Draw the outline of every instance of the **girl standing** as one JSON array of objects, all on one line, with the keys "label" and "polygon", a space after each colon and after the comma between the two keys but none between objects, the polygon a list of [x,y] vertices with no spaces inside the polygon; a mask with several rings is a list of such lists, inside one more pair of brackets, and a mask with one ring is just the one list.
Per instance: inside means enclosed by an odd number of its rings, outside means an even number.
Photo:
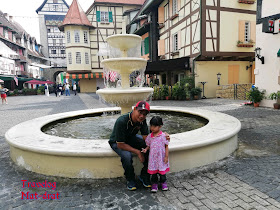
[{"label": "girl standing", "polygon": [[[145,149],[142,149],[142,152],[145,153],[150,149],[149,156],[148,169],[148,173],[152,175],[151,179],[152,185],[151,192],[157,192],[158,190],[158,183],[160,183],[161,189],[164,191],[168,190],[168,187],[166,181],[166,174],[169,170],[169,162],[168,158],[169,154],[168,145],[169,143],[166,138],[166,135],[160,130],[163,124],[162,120],[163,119],[158,116],[154,116],[150,121],[150,129],[152,132],[147,137],[145,141],[147,146]],[[159,175],[159,180],[158,178]]]}]

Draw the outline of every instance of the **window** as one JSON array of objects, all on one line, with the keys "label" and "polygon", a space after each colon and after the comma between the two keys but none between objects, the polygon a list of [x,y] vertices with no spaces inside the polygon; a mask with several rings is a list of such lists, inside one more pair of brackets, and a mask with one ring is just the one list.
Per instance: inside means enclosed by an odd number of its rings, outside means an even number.
[{"label": "window", "polygon": [[245,22],[245,26],[244,41],[246,43],[248,43],[250,39],[250,22]]},{"label": "window", "polygon": [[74,31],[75,37],[75,43],[79,43],[80,41],[79,31]]},{"label": "window", "polygon": [[70,31],[67,31],[67,43],[70,43]]},{"label": "window", "polygon": [[84,43],[88,43],[88,32],[86,31],[84,31]]},{"label": "window", "polygon": [[51,50],[51,54],[56,54],[56,50]]},{"label": "window", "polygon": [[70,53],[72,52],[68,53],[68,63],[71,64],[72,64],[72,53]]},{"label": "window", "polygon": [[58,5],[53,5],[53,9],[54,11],[58,11]]},{"label": "window", "polygon": [[50,27],[49,29],[48,27],[47,32],[50,33],[51,31]]},{"label": "window", "polygon": [[173,52],[177,52],[178,50],[178,34],[174,34],[173,37]]},{"label": "window", "polygon": [[97,22],[102,22],[104,23],[113,22],[113,18],[112,11],[96,11],[96,18]]},{"label": "window", "polygon": [[63,39],[58,40],[60,41],[60,45],[63,45]]},{"label": "window", "polygon": [[85,63],[88,64],[89,64],[89,55],[86,51],[85,56]]},{"label": "window", "polygon": [[145,55],[145,43],[143,39],[141,42],[141,56]]},{"label": "window", "polygon": [[56,39],[53,39],[53,46],[57,45],[56,44]]},{"label": "window", "polygon": [[173,15],[177,14],[177,0],[173,0],[172,4],[173,14]]},{"label": "window", "polygon": [[76,52],[76,64],[81,64],[81,52]]},{"label": "window", "polygon": [[107,12],[101,11],[100,14],[100,19],[101,21],[99,22],[109,22],[109,13]]},{"label": "window", "polygon": [[65,50],[61,50],[61,54],[65,54]]}]

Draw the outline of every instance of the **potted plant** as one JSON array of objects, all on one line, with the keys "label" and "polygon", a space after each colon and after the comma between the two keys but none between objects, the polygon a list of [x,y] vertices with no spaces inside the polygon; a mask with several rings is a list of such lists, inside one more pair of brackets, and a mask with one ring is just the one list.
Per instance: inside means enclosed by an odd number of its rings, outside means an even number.
[{"label": "potted plant", "polygon": [[170,99],[169,98],[169,87],[167,85],[163,85],[161,91],[162,89],[162,94],[160,94],[164,97],[165,97],[166,100]]},{"label": "potted plant", "polygon": [[274,92],[269,95],[268,98],[272,100],[276,100],[276,103],[273,104],[274,108],[275,109],[279,109],[280,107],[280,91],[276,92]]},{"label": "potted plant", "polygon": [[252,87],[249,92],[246,93],[248,94],[246,94],[249,100],[253,102],[254,103],[254,107],[258,107],[260,102],[264,99],[265,95],[265,91],[263,91],[265,90],[261,91],[256,87]]},{"label": "potted plant", "polygon": [[201,95],[202,89],[199,87],[194,87],[196,88],[192,88],[190,92],[191,92],[192,95],[195,100],[198,100],[200,93]]}]

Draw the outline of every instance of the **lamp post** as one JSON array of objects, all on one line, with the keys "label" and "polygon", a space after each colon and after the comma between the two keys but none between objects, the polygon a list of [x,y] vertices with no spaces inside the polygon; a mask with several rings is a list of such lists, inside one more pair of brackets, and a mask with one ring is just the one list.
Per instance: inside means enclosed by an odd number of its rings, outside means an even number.
[{"label": "lamp post", "polygon": [[217,75],[218,85],[220,85],[221,73],[218,73]]},{"label": "lamp post", "polygon": [[203,86],[203,94],[202,99],[206,99],[205,95],[204,94],[204,85],[208,82],[200,82]]},{"label": "lamp post", "polygon": [[255,48],[256,57],[260,60],[261,60],[262,64],[264,64],[264,56],[261,56],[260,52],[261,54],[261,48],[257,47],[258,48]]}]

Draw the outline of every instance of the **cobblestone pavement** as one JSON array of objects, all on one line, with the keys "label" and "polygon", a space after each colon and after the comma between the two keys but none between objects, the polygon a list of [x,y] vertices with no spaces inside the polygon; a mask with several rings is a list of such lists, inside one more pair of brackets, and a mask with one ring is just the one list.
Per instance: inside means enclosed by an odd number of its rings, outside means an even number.
[{"label": "cobblestone pavement", "polygon": [[[9,148],[4,139],[5,132],[11,127],[21,122],[46,115],[69,111],[92,108],[107,107],[100,102],[95,94],[80,94],[67,97],[63,96],[56,98],[52,93],[50,97],[40,96],[26,96],[8,97],[9,105],[0,105],[0,128],[0,209],[134,209],[266,209],[280,209],[280,122],[280,111],[267,108],[256,108],[240,105],[242,101],[218,99],[209,99],[194,101],[152,101],[150,105],[197,107],[225,113],[237,117],[242,123],[242,129],[239,134],[239,150],[230,157],[207,166],[181,172],[168,174],[169,191],[153,194],[139,185],[139,189],[133,192],[127,191],[124,178],[100,180],[84,179],[74,179],[46,176],[33,173],[20,168],[9,159]],[[22,188],[22,179],[31,182],[41,182],[45,181],[58,183],[55,191],[48,189],[48,193],[60,193],[60,200],[37,199],[21,200],[21,192],[44,194],[46,190],[42,188]]]}]

